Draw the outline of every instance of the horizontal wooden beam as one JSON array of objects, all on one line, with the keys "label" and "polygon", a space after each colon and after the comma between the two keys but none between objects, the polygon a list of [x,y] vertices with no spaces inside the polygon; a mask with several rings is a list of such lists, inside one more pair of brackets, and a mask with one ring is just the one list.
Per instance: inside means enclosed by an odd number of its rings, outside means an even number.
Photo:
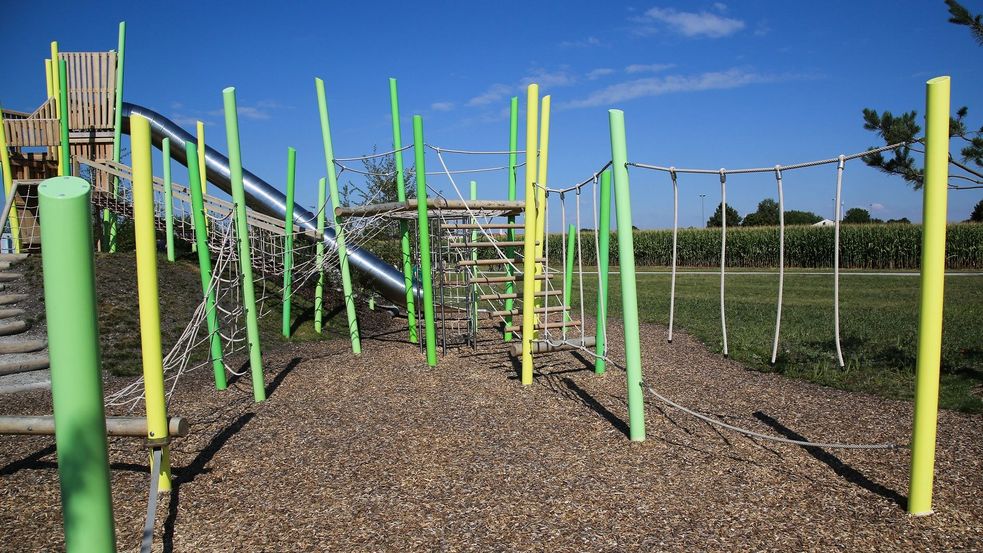
[{"label": "horizontal wooden beam", "polygon": [[[0,435],[7,434],[32,435],[55,435],[54,416],[0,416]],[[132,437],[147,437],[147,423],[145,417],[106,417],[107,436]],[[189,434],[189,424],[186,419],[179,417],[170,417],[168,421],[168,432],[169,436],[183,437]]]},{"label": "horizontal wooden beam", "polygon": [[[533,341],[531,345],[531,354],[538,354],[557,351],[565,351],[593,347],[595,344],[595,337],[589,336],[582,339],[574,339],[559,341],[552,341],[552,343],[544,341]],[[514,342],[511,347],[511,354],[516,357],[522,354],[522,342]]]}]

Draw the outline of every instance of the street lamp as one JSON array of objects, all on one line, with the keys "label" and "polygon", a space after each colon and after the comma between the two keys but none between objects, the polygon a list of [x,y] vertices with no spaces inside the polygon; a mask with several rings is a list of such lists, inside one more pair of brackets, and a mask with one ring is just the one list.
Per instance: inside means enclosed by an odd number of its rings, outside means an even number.
[{"label": "street lamp", "polygon": [[701,220],[702,220],[704,224],[704,228],[706,228],[706,222],[704,206],[704,199],[706,196],[706,194],[698,194],[701,199]]}]

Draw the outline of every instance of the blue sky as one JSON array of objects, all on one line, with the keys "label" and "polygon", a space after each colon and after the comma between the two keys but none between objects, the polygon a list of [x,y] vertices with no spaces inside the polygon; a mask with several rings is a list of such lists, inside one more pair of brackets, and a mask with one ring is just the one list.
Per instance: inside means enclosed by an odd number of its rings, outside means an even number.
[{"label": "blue sky", "polygon": [[[629,160],[681,167],[733,168],[791,163],[852,153],[880,143],[862,127],[861,108],[924,111],[924,81],[939,74],[953,76],[953,107],[969,104],[971,127],[983,123],[983,52],[964,27],[951,25],[942,0],[787,2],[755,0],[739,2],[453,2],[406,4],[384,2],[280,2],[196,3],[18,2],[4,8],[0,100],[6,108],[31,110],[44,98],[43,64],[50,40],[58,40],[64,52],[115,49],[118,21],[128,21],[125,99],[156,110],[191,129],[196,118],[206,120],[209,145],[226,152],[220,93],[225,86],[238,87],[244,166],[282,189],[288,145],[298,148],[298,198],[312,205],[316,179],[325,172],[314,92],[314,76],[325,78],[337,156],[351,156],[391,147],[387,77],[399,78],[404,143],[411,143],[410,116],[423,115],[427,142],[449,148],[506,149],[508,97],[519,94],[524,114],[524,84],[536,80],[553,99],[549,184],[555,187],[583,180],[610,158],[607,108],[625,110]],[[921,196],[898,179],[879,174],[857,161],[848,164],[844,180],[844,207],[865,206],[877,217],[920,219]],[[672,198],[668,176],[632,169],[632,210],[635,224],[646,229],[671,226]],[[832,216],[835,169],[831,166],[786,174],[786,206]],[[710,176],[680,178],[680,225],[701,225],[700,194],[706,194],[706,217],[719,201],[719,179]],[[762,198],[775,196],[774,178],[764,175],[729,178],[727,199],[744,215]],[[983,191],[950,193],[950,220],[965,219]],[[505,174],[476,174],[481,198],[505,197]],[[501,164],[505,158],[448,158],[452,170]],[[431,177],[432,185],[454,195],[446,179]],[[974,13],[983,12],[981,0],[963,2]],[[438,162],[431,154],[427,170],[437,170]],[[175,168],[175,179],[183,182],[185,171]],[[37,13],[51,14],[38,26]]]}]

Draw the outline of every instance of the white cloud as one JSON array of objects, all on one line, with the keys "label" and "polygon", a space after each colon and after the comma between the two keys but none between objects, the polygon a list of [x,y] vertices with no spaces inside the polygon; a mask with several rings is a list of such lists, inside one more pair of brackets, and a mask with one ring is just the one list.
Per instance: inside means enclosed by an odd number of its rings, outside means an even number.
[{"label": "white cloud", "polygon": [[579,80],[576,75],[564,69],[552,71],[540,68],[532,70],[529,75],[523,78],[515,85],[509,85],[498,83],[492,85],[482,93],[468,100],[465,105],[472,107],[482,107],[500,101],[509,96],[523,93],[529,84],[535,83],[544,88],[555,88],[573,85]]},{"label": "white cloud", "polygon": [[583,39],[567,41],[563,41],[559,43],[559,46],[563,48],[585,48],[602,46],[603,44],[601,40],[593,36],[589,36]]},{"label": "white cloud", "polygon": [[434,111],[451,111],[454,107],[454,103],[450,102],[436,102],[431,104],[430,108]]},{"label": "white cloud", "polygon": [[880,203],[874,203],[870,204],[871,211],[886,211],[886,208],[887,209],[885,205]]},{"label": "white cloud", "polygon": [[675,64],[632,64],[624,68],[625,72],[630,74],[639,73],[655,73],[664,71],[675,67]]},{"label": "white cloud", "polygon": [[591,71],[586,74],[586,78],[589,80],[593,80],[613,74],[617,71],[611,68],[598,68]]},{"label": "white cloud", "polygon": [[711,90],[731,89],[750,85],[791,79],[797,76],[782,76],[768,75],[735,68],[724,71],[703,73],[695,75],[675,75],[641,78],[611,85],[594,92],[581,99],[562,104],[563,108],[577,108],[605,106],[638,98],[656,96],[665,94]]},{"label": "white cloud", "polygon": [[643,24],[635,31],[640,34],[653,34],[658,32],[658,26],[667,27],[672,31],[687,37],[700,37],[719,38],[731,35],[745,28],[745,22],[741,20],[727,17],[706,11],[696,12],[689,12],[681,11],[671,8],[656,8],[648,9],[641,17],[632,18],[635,22]]},{"label": "white cloud", "polygon": [[484,92],[468,100],[467,105],[472,107],[477,106],[484,106],[502,99],[507,96],[513,91],[513,87],[501,83],[497,83],[492,85]]}]

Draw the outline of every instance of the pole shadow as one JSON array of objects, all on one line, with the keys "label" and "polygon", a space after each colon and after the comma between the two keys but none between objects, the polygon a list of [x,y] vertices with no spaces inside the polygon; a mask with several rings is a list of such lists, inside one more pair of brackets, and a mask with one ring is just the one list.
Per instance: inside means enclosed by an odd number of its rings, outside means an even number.
[{"label": "pole shadow", "polygon": [[576,395],[583,404],[601,416],[613,426],[627,437],[629,436],[629,427],[627,423],[605,407],[586,391],[579,387],[572,379],[566,377],[561,380],[565,386]]}]

